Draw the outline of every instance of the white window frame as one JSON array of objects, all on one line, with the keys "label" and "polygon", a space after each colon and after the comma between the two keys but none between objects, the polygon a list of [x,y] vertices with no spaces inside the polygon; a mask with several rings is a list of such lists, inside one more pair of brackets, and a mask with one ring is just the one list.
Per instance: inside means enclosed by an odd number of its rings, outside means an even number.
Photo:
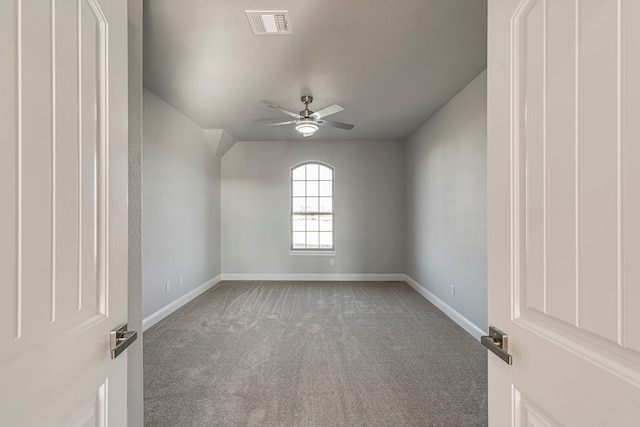
[{"label": "white window frame", "polygon": [[[290,255],[335,255],[336,240],[335,231],[335,168],[327,163],[316,161],[306,161],[290,167],[290,177],[289,181],[290,187],[290,193],[289,197],[290,207],[289,213],[290,231],[290,240],[289,251]],[[332,219],[332,224],[331,233],[333,246],[330,248],[293,248],[294,227],[293,225],[294,215],[327,215],[327,212],[294,213],[294,193],[293,189],[294,183],[294,170],[311,164],[325,167],[330,169],[332,173],[331,186],[331,210],[330,214]],[[307,180],[305,175],[305,189],[307,182],[317,180]],[[318,176],[318,183],[328,180],[320,180],[320,176]],[[308,197],[305,192],[305,199]],[[309,232],[305,230],[305,233]],[[295,181],[300,182],[300,180]]]}]

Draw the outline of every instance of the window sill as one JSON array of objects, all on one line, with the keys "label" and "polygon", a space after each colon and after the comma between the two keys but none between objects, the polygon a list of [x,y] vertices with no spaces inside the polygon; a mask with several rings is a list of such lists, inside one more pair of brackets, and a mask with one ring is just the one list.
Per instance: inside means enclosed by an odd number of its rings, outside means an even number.
[{"label": "window sill", "polygon": [[302,251],[290,250],[288,255],[295,256],[334,256],[336,255],[336,251],[312,251],[308,250]]}]

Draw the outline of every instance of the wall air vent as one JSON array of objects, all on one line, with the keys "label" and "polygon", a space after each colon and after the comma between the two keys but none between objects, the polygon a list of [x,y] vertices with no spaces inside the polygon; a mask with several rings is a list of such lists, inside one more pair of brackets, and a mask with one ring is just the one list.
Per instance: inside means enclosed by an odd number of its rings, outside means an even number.
[{"label": "wall air vent", "polygon": [[268,11],[264,10],[247,10],[245,11],[254,35],[273,35],[292,34],[289,19],[289,15],[287,10],[272,10]]}]

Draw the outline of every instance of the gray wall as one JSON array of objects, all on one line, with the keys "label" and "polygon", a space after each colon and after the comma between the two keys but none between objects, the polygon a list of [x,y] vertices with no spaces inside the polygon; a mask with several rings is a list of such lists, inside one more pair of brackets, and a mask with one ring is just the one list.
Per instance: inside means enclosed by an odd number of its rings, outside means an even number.
[{"label": "gray wall", "polygon": [[[144,92],[143,117],[144,142],[143,147],[144,165],[143,190],[143,317],[148,316],[185,294],[220,274],[220,160],[215,155],[215,150],[206,139],[203,130],[188,118],[145,88]],[[170,282],[170,291],[165,293],[165,282]],[[179,285],[179,276],[183,276],[183,285]]]},{"label": "gray wall", "polygon": [[[391,274],[404,272],[403,252],[404,218],[404,146],[400,141],[314,141],[266,142],[238,142],[222,157],[222,244],[221,248],[223,273],[229,274]],[[328,256],[289,255],[290,168],[298,163],[311,160],[320,161],[335,167],[335,266],[330,266]]]},{"label": "gray wall", "polygon": [[[486,146],[487,100],[486,71],[481,74],[406,140],[406,181],[405,185],[406,209],[405,271],[413,279],[445,302],[483,330],[487,330],[487,263],[486,240]],[[450,290],[453,284],[456,289],[456,295],[452,296]]]},{"label": "gray wall", "polygon": [[128,145],[128,251],[128,329],[138,331],[138,340],[127,350],[128,372],[128,427],[143,427],[143,340],[142,327],[142,248],[141,225],[142,191],[142,0],[128,0],[128,107],[129,117],[128,136],[129,140]]}]

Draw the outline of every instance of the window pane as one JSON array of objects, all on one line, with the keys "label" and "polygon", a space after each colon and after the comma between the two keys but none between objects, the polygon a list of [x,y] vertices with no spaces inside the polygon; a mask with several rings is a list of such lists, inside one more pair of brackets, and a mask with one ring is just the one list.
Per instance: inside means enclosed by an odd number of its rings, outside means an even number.
[{"label": "window pane", "polygon": [[305,182],[303,181],[293,181],[292,186],[292,194],[294,197],[299,196],[305,196]]},{"label": "window pane", "polygon": [[307,232],[306,234],[307,242],[306,247],[309,248],[318,248],[318,241],[319,239],[318,232]]},{"label": "window pane", "polygon": [[291,224],[292,249],[333,249],[334,229],[333,202],[333,184],[334,172],[332,168],[315,163],[307,163],[291,170],[291,205],[292,209]]},{"label": "window pane", "polygon": [[307,168],[306,173],[306,179],[309,180],[318,180],[318,164],[307,164],[306,167]]},{"label": "window pane", "polygon": [[333,216],[331,215],[321,215],[319,218],[319,230],[322,231],[333,231]]},{"label": "window pane", "polygon": [[303,215],[293,215],[292,222],[292,231],[305,231],[305,216]]},{"label": "window pane", "polygon": [[324,249],[333,247],[333,238],[332,233],[328,232],[320,232],[319,235],[319,247]]},{"label": "window pane", "polygon": [[332,186],[332,181],[320,181],[319,186],[319,195],[322,196],[332,196],[332,190],[333,184]]},{"label": "window pane", "polygon": [[306,231],[318,231],[319,229],[319,224],[318,217],[316,216],[307,216],[306,227],[307,225]]},{"label": "window pane", "polygon": [[306,198],[306,212],[318,212],[319,207],[318,202],[318,198],[316,197],[312,197],[314,198]]},{"label": "window pane", "polygon": [[332,205],[332,198],[330,197],[320,197],[319,200],[319,208],[318,212],[330,213],[333,212]]},{"label": "window pane", "polygon": [[292,179],[295,180],[305,180],[305,165],[303,165],[296,168],[292,171]]},{"label": "window pane", "polygon": [[309,196],[318,196],[318,181],[307,181],[306,186],[306,195]]},{"label": "window pane", "polygon": [[293,197],[292,204],[292,212],[295,213],[304,213],[305,211],[305,204],[306,198],[302,197]]},{"label": "window pane", "polygon": [[319,168],[319,176],[320,180],[332,180],[333,178],[333,171],[329,168],[325,166],[320,165]]},{"label": "window pane", "polygon": [[301,232],[294,232],[293,235],[293,248],[305,248],[305,234],[307,233]]}]

